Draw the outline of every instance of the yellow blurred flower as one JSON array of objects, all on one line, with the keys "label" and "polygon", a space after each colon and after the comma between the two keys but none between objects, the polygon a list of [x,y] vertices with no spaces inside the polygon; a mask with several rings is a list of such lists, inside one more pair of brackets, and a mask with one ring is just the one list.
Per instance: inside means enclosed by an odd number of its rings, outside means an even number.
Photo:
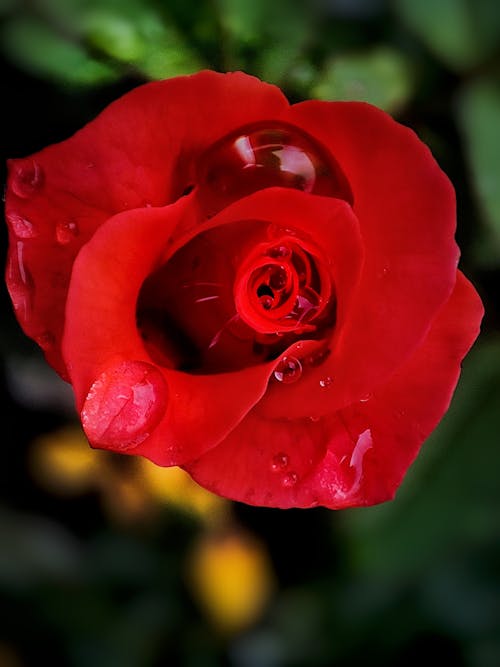
[{"label": "yellow blurred flower", "polygon": [[121,523],[139,521],[154,517],[156,509],[167,506],[190,513],[207,525],[219,525],[228,515],[230,503],[200,487],[181,468],[162,468],[141,457],[124,457],[91,448],[81,428],[75,427],[64,428],[41,437],[34,442],[31,452],[31,469],[36,480],[50,492],[65,495],[77,495],[91,490],[100,491],[104,507],[112,519]]},{"label": "yellow blurred flower", "polygon": [[67,427],[43,436],[36,440],[31,451],[31,467],[34,477],[44,486],[52,492],[64,494],[78,494],[89,490],[94,484],[104,454],[90,448],[88,443],[81,429],[77,427]]},{"label": "yellow blurred flower", "polygon": [[164,468],[156,465],[144,458],[138,458],[140,469],[138,473],[143,480],[148,490],[158,502],[181,509],[197,516],[205,522],[215,524],[225,516],[228,510],[229,503],[220,497],[213,494],[199,486],[185,471],[177,467]]},{"label": "yellow blurred flower", "polygon": [[195,547],[188,563],[188,580],[194,597],[218,631],[225,634],[233,634],[246,628],[259,619],[270,597],[274,584],[274,578],[268,554],[262,544],[253,537],[239,530],[222,535],[204,535]]}]

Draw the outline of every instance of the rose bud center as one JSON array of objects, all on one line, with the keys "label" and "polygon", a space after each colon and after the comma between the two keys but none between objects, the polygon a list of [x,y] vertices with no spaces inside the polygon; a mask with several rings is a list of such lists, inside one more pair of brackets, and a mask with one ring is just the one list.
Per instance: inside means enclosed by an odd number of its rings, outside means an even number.
[{"label": "rose bud center", "polygon": [[[240,369],[277,358],[291,345],[300,340],[322,340],[334,325],[336,308],[333,284],[326,259],[310,239],[299,236],[292,230],[278,228],[266,221],[239,221],[203,232],[180,249],[161,267],[145,281],[138,300],[137,313],[138,328],[151,358],[163,365],[194,373],[216,373]],[[293,368],[300,366],[295,361],[284,368],[283,377],[292,378]],[[229,260],[227,248],[232,248]]]}]

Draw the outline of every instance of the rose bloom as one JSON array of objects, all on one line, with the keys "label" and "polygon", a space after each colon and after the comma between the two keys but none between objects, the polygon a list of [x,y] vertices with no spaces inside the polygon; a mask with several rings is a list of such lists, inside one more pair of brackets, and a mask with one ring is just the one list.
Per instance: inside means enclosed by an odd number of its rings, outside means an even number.
[{"label": "rose bloom", "polygon": [[286,508],[322,505],[333,508],[373,504],[392,498],[409,465],[448,407],[459,375],[460,362],[477,336],[483,308],[474,288],[457,269],[454,189],[429,152],[413,132],[370,104],[311,101],[290,105],[279,89],[242,73],[204,73],[146,84],[123,96],[71,138],[28,157],[10,161],[6,211],[10,235],[7,282],[18,319],[26,333],[42,347],[49,363],[72,385],[86,435],[92,446],[146,457],[162,466],[181,465],[203,486],[223,496],[252,504]]}]

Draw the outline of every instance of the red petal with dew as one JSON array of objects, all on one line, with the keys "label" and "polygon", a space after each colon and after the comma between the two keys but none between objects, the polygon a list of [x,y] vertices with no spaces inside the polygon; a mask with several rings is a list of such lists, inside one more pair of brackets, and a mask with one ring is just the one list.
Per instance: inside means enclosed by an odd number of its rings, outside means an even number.
[{"label": "red petal with dew", "polygon": [[[304,129],[329,149],[342,168],[350,184],[354,199],[353,209],[358,219],[365,252],[365,260],[360,286],[344,329],[324,367],[325,374],[332,377],[347,402],[353,401],[383,383],[412,353],[424,338],[435,315],[451,294],[455,281],[458,252],[454,239],[455,223],[455,200],[453,188],[428,149],[412,131],[398,123],[377,108],[361,103],[304,102],[291,107],[284,117]],[[312,409],[320,394],[316,392],[306,399],[308,409]]]},{"label": "red petal with dew", "polygon": [[35,339],[44,350],[48,360],[61,374],[66,375],[60,349],[64,318],[65,301],[73,263],[80,249],[108,217],[125,210],[149,206],[163,206],[176,200],[191,182],[196,157],[215,141],[237,127],[278,115],[289,104],[279,89],[242,73],[221,74],[205,71],[195,75],[146,84],[137,88],[111,104],[94,120],[66,141],[46,148],[27,158],[10,160],[6,199],[6,214],[11,236],[7,275],[7,281],[19,321],[28,335]]},{"label": "red petal with dew", "polygon": [[135,454],[143,454],[163,465],[178,464],[197,456],[225,437],[265,392],[273,364],[261,365],[238,372],[207,376],[191,375],[155,365],[146,351],[136,325],[136,302],[144,278],[160,263],[173,230],[189,210],[189,201],[185,198],[170,207],[129,211],[110,218],[81,251],[74,265],[67,303],[63,353],[87,434],[94,445]]},{"label": "red petal with dew", "polygon": [[456,285],[451,297],[438,313],[424,342],[406,363],[381,387],[370,396],[326,417],[291,421],[264,418],[255,408],[248,416],[221,444],[185,467],[196,481],[210,490],[233,499],[253,504],[284,508],[322,505],[334,509],[351,506],[374,504],[392,498],[404,475],[426,437],[432,432],[448,407],[460,373],[460,363],[477,336],[484,309],[475,290],[459,272]]}]

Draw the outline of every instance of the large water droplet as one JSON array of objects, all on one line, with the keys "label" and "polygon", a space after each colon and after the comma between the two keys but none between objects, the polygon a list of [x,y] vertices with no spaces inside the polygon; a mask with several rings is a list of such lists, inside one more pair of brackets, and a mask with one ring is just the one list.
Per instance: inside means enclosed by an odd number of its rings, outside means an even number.
[{"label": "large water droplet", "polygon": [[82,412],[82,424],[90,442],[94,445],[117,451],[127,450],[138,445],[148,437],[161,420],[166,407],[168,390],[162,373],[153,365],[140,361],[124,361],[109,368],[100,375],[90,388]]},{"label": "large water droplet", "polygon": [[35,228],[32,222],[26,218],[22,216],[15,213],[8,213],[6,217],[7,221],[10,225],[15,235],[19,238],[25,239],[34,237],[37,233]]},{"label": "large water droplet", "polygon": [[300,361],[294,357],[290,356],[284,356],[279,362],[274,371],[274,376],[277,381],[285,384],[289,384],[297,381],[302,376],[302,366]]},{"label": "large water droplet", "polygon": [[12,192],[20,198],[27,199],[33,196],[42,186],[44,179],[44,175],[42,167],[33,159],[26,159],[28,160],[14,162],[10,183]]},{"label": "large water droplet", "polygon": [[274,472],[278,472],[284,470],[288,466],[289,462],[289,458],[287,454],[282,452],[275,455],[272,459],[270,468]]},{"label": "large water droplet", "polygon": [[327,376],[319,380],[319,384],[321,388],[326,389],[330,387],[332,385],[333,379],[331,376]]},{"label": "large water droplet", "polygon": [[66,245],[75,239],[79,234],[79,228],[76,222],[71,220],[63,220],[58,222],[56,226],[56,238],[58,243],[62,245]]},{"label": "large water droplet", "polygon": [[352,202],[352,195],[347,181],[342,171],[331,155],[314,139],[299,128],[284,123],[269,121],[244,127],[218,141],[206,151],[199,163],[198,176],[200,202],[206,213],[212,215],[234,201],[262,189],[275,186],[292,188],[320,195],[336,197]]},{"label": "large water droplet", "polygon": [[357,491],[359,487],[363,473],[363,462],[366,452],[373,447],[373,443],[371,429],[367,429],[361,433],[358,438],[350,459],[349,466],[355,470],[355,476],[351,487],[349,490],[350,493]]}]

